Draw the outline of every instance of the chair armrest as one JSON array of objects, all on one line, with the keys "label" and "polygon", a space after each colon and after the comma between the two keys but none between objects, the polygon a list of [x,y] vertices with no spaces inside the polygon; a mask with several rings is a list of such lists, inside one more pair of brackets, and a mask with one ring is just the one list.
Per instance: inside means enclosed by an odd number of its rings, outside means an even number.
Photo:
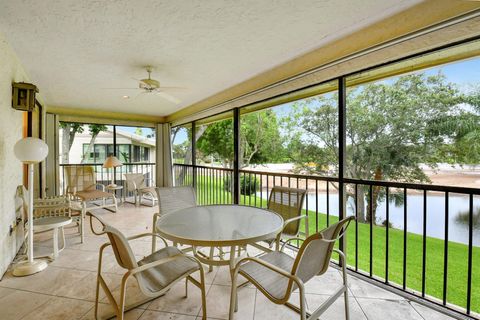
[{"label": "chair armrest", "polygon": [[143,237],[152,236],[159,238],[164,242],[165,246],[169,246],[168,245],[165,239],[158,234],[156,233],[144,233],[140,234],[125,238],[129,241],[141,238]]},{"label": "chair armrest", "polygon": [[147,188],[149,185],[147,182],[147,181],[151,181],[151,186],[154,186],[155,185],[154,181],[155,182],[153,178],[144,178],[144,179],[146,183]]},{"label": "chair armrest", "polygon": [[287,244],[291,241],[296,240],[304,241],[306,240],[298,237],[294,237],[292,238],[286,239],[282,245],[280,249],[280,251],[284,252],[283,251],[284,249]]},{"label": "chair armrest", "polygon": [[129,276],[146,270],[152,268],[156,267],[179,258],[185,256],[184,254],[178,254],[173,256],[158,260],[148,263],[133,269],[129,270],[126,274],[127,275],[128,274]]},{"label": "chair armrest", "polygon": [[243,264],[249,261],[259,264],[277,273],[290,279],[292,279],[297,278],[297,277],[286,271],[276,266],[258,258],[254,257],[246,257],[237,262],[235,269],[237,269]]},{"label": "chair armrest", "polygon": [[[127,187],[126,189],[129,191],[132,190],[137,190],[138,188],[136,182],[133,180],[125,180],[125,183]],[[133,184],[133,189],[129,188],[129,186],[132,186]]]},{"label": "chair armrest", "polygon": [[290,223],[294,222],[298,220],[303,219],[309,217],[306,215],[302,215],[288,219],[284,221],[284,227]]},{"label": "chair armrest", "polygon": [[327,239],[319,239],[325,242],[332,243],[336,242],[338,240],[343,237],[346,233],[349,225],[352,220],[354,220],[354,218],[352,217],[348,217],[351,218],[347,223],[346,225],[342,227],[343,229],[341,233],[337,236],[337,238],[329,240]]}]

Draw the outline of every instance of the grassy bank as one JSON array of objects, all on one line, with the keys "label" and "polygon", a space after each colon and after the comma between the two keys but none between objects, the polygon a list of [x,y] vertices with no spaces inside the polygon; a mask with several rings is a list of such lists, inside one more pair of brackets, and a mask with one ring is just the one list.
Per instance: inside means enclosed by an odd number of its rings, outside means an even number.
[{"label": "grassy bank", "polygon": [[[466,307],[468,246],[460,243],[448,242],[447,302],[463,307]],[[443,294],[444,258],[444,241],[436,238],[426,237],[426,267],[425,294],[441,299]],[[422,272],[423,236],[407,232],[406,287],[418,291],[422,290]],[[404,230],[389,228],[389,236],[388,281],[403,285],[403,278]],[[220,178],[216,182],[206,177],[198,176],[197,200],[201,204],[231,203],[231,194],[223,190],[223,184]],[[382,226],[373,226],[372,259],[372,272],[375,277],[385,279],[386,251],[386,228]],[[358,223],[358,269],[366,273],[370,270],[370,224]],[[480,247],[473,247],[473,261],[471,307],[472,311],[480,312]],[[349,227],[346,240],[348,265],[355,266],[356,229],[354,224]],[[314,211],[309,211],[309,228],[310,234],[327,227],[327,215],[320,213],[317,218]],[[242,196],[240,200],[241,204],[254,205],[258,207],[266,207],[266,200],[251,196]],[[328,222],[333,223],[338,220],[336,216],[330,216]]]}]

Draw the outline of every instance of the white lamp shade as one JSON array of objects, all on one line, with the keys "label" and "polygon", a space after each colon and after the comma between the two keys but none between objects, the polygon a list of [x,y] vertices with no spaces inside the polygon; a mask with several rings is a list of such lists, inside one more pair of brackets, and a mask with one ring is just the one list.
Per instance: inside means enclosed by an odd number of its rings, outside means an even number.
[{"label": "white lamp shade", "polygon": [[27,137],[20,140],[15,144],[14,149],[14,153],[17,158],[24,163],[38,163],[44,160],[48,154],[48,146],[43,140],[36,138],[31,137]]},{"label": "white lamp shade", "polygon": [[103,165],[104,168],[111,168],[121,166],[124,164],[120,161],[114,156],[109,156],[105,161]]}]

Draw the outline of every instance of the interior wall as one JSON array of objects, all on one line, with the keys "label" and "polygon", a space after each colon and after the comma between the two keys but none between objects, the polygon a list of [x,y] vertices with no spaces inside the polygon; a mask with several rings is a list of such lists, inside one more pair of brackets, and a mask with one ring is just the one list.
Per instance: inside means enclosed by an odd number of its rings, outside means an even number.
[{"label": "interior wall", "polygon": [[4,276],[3,275],[16,254],[16,237],[15,230],[10,236],[9,231],[10,226],[15,222],[15,194],[17,185],[22,185],[23,171],[21,162],[14,157],[13,150],[14,144],[23,136],[23,112],[14,110],[11,106],[12,82],[16,82],[23,81],[28,82],[28,78],[20,62],[2,34],[0,33],[0,129],[0,276]]}]

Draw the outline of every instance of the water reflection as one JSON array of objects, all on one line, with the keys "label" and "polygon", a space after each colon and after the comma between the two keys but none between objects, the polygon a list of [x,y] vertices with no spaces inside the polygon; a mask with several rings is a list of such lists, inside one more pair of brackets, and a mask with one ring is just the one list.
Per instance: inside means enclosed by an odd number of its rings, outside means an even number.
[{"label": "water reflection", "polygon": [[[469,211],[464,211],[466,212],[461,212],[457,215],[456,219],[456,223],[464,225],[467,229],[468,228],[469,222]],[[476,207],[473,211],[472,221],[473,223],[473,227],[476,231],[480,229],[480,208]]]},{"label": "water reflection", "polygon": [[[469,195],[453,194],[449,194],[449,213],[448,217],[449,225],[449,231],[448,235],[449,241],[468,244],[468,221],[469,199]],[[427,197],[427,236],[445,240],[445,196],[442,194],[435,194],[429,193]],[[407,231],[412,233],[423,234],[423,194],[407,194]],[[391,200],[389,206],[389,219],[390,225],[394,228],[404,230],[404,204]],[[315,211],[318,205],[318,213],[327,213],[326,197],[326,193],[318,192],[318,204],[315,193],[309,193],[304,208],[308,207],[308,211]],[[474,215],[473,246],[480,246],[480,200],[477,196],[473,198]],[[329,213],[333,216],[338,216],[338,193],[331,192],[329,198]],[[384,200],[379,202],[376,213],[377,224],[381,225],[386,219],[386,201]],[[354,203],[353,199],[349,199],[347,206],[347,214],[354,214]],[[267,195],[263,192],[264,199],[267,199]],[[258,192],[257,197],[261,196]]]}]

